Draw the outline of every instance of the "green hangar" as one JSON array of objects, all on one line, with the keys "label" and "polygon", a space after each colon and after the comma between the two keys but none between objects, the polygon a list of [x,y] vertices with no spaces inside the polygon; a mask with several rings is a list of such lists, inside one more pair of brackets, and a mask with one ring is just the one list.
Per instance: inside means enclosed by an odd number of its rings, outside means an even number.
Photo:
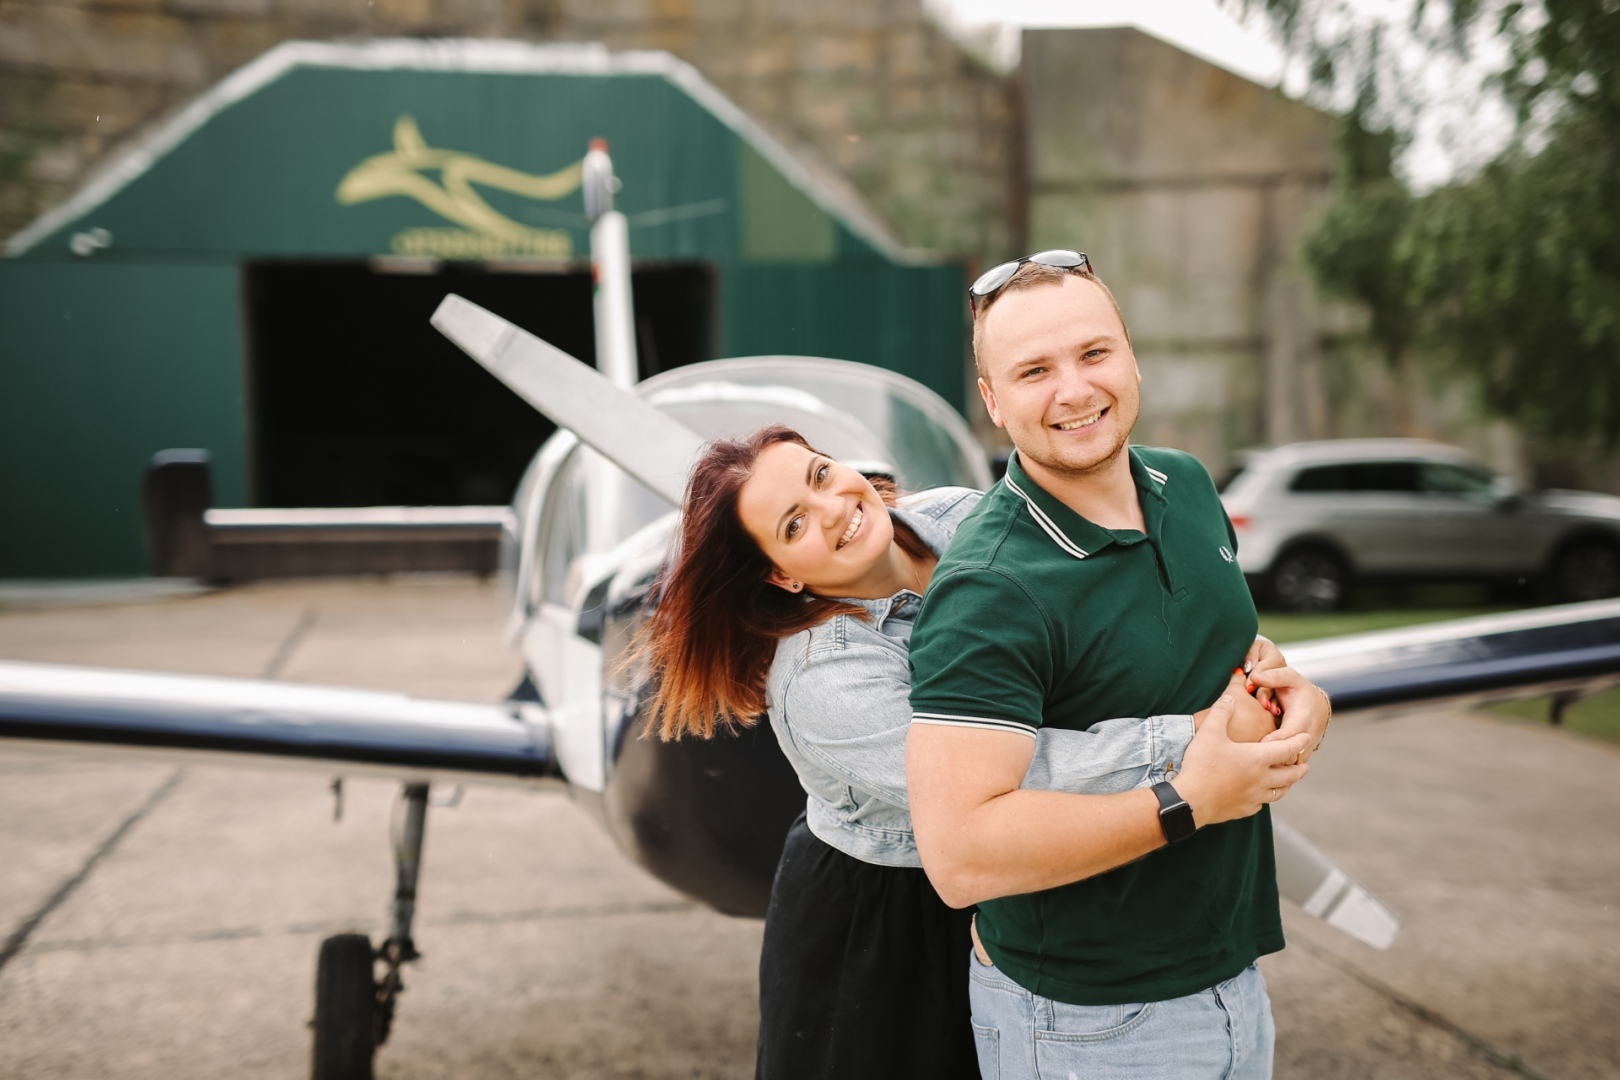
[{"label": "green hangar", "polygon": [[814,174],[683,62],[663,53],[611,53],[599,46],[482,41],[383,40],[351,44],[287,42],[231,75],[10,241],[0,267],[0,577],[131,575],[146,570],[138,498],[142,474],[153,453],[174,446],[209,450],[219,507],[503,503],[550,426],[429,328],[427,318],[445,293],[458,292],[586,360],[594,354],[588,234],[580,195],[581,162],[591,138],[608,139],[629,223],[641,374],[720,356],[806,353],[878,364],[920,380],[961,409],[964,391],[964,269],[906,253],[843,186]]}]

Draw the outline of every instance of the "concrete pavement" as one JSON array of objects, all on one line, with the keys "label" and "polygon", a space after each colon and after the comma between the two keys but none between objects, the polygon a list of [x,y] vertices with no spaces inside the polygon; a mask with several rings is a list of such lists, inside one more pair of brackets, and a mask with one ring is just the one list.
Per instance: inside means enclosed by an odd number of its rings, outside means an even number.
[{"label": "concrete pavement", "polygon": [[[329,772],[218,762],[181,764],[0,746],[0,929],[7,936],[78,878],[0,973],[0,1077],[296,1077],[306,1073],[314,956],[321,937],[350,928],[380,934],[392,877],[387,832],[396,789],[385,780],[349,778],[342,822],[334,824]],[[1368,950],[1284,906],[1291,948],[1263,961],[1278,1017],[1278,1077],[1609,1077],[1620,1073],[1620,840],[1615,831],[1620,750],[1561,732],[1444,710],[1381,723],[1339,718],[1309,780],[1278,808],[1404,917],[1406,930],[1388,954]],[[379,1077],[742,1077],[751,1075],[760,923],[717,915],[687,901],[628,864],[584,813],[559,792],[474,786],[457,807],[430,811],[417,939],[427,957],[409,969],[394,1036],[379,1056]],[[280,584],[134,603],[0,609],[0,657],[327,682],[476,700],[496,699],[518,678],[517,664],[497,643],[501,609],[492,587],[449,578]]]}]

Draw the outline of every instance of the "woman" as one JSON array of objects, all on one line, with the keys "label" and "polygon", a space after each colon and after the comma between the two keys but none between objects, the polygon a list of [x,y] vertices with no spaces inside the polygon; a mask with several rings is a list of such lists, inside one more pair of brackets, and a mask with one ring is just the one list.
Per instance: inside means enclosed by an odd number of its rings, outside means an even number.
[{"label": "woman", "polygon": [[[710,445],[690,479],[679,546],[642,641],[660,683],[653,706],[654,728],[662,738],[712,735],[717,725],[748,724],[764,712],[807,793],[807,809],[790,830],[772,891],[762,954],[757,1077],[978,1077],[966,990],[971,913],[946,907],[920,868],[906,803],[904,747],[909,720],[909,633],[937,560],[980,494],[961,488],[936,489],[899,500],[892,485],[878,484],[810,447],[794,430],[777,426]],[[1042,731],[1026,785],[1103,795],[1164,779],[1178,764],[1200,718],[1180,716],[1111,720],[1086,731]],[[1258,739],[1276,726],[1271,706],[1239,692],[1232,737]],[[1282,666],[1280,654],[1261,638],[1249,654],[1256,669]]]}]

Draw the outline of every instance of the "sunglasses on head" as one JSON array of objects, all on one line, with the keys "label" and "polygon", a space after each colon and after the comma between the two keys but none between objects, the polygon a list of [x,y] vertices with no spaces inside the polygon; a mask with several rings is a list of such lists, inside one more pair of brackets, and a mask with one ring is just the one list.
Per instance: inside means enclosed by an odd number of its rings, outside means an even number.
[{"label": "sunglasses on head", "polygon": [[980,276],[969,289],[970,303],[976,311],[978,302],[992,295],[1004,286],[1016,273],[1021,266],[1030,262],[1061,269],[1090,269],[1089,258],[1084,253],[1065,249],[1054,249],[1040,252],[995,266]]}]

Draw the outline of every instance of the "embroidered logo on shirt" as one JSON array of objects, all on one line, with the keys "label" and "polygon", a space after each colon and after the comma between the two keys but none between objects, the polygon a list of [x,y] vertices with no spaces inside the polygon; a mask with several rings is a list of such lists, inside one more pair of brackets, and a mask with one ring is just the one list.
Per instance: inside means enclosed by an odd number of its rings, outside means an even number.
[{"label": "embroidered logo on shirt", "polygon": [[1235,557],[1232,551],[1224,545],[1219,548],[1219,553],[1226,563],[1232,563]]}]

